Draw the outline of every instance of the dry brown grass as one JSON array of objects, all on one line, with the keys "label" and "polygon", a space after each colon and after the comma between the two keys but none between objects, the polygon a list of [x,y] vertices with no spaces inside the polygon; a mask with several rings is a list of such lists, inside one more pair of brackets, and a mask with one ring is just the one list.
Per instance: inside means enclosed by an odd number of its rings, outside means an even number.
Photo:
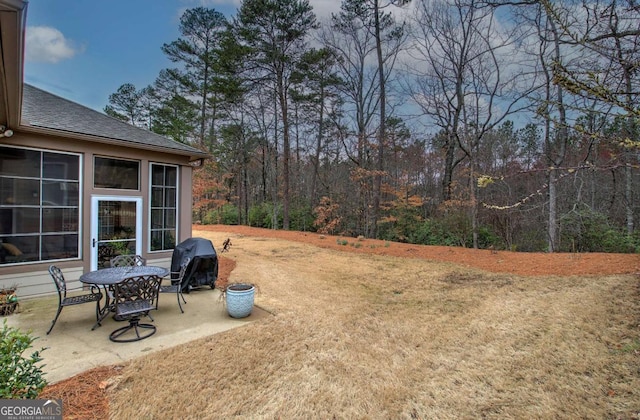
[{"label": "dry brown grass", "polygon": [[[640,375],[638,369],[640,316],[638,279],[632,275],[569,277],[524,277],[486,272],[450,264],[415,259],[341,252],[288,241],[232,235],[233,251],[225,255],[238,263],[230,281],[253,281],[259,287],[256,303],[274,314],[271,318],[133,361],[123,369],[109,393],[111,418],[216,418],[319,418],[416,418],[427,419],[470,418],[636,418],[640,408]],[[203,231],[193,233],[219,242],[229,234]]]}]

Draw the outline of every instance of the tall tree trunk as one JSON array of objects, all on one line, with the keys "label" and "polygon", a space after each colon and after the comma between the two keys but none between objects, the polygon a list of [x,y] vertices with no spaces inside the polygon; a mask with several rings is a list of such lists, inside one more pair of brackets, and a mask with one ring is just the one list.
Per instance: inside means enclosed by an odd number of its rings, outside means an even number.
[{"label": "tall tree trunk", "polygon": [[320,102],[318,121],[318,131],[316,141],[316,148],[313,160],[314,167],[314,171],[311,182],[311,194],[310,201],[313,207],[318,201],[317,185],[319,176],[319,169],[320,165],[319,161],[321,152],[324,128],[324,112],[325,92],[324,85],[321,85],[319,104]]},{"label": "tall tree trunk", "polygon": [[278,216],[278,193],[279,189],[278,174],[278,126],[278,114],[277,110],[278,98],[274,95],[273,99],[274,103],[274,138],[273,161],[273,168],[271,172],[272,182],[272,186],[271,190],[272,194],[272,206],[273,210],[272,215],[272,229],[279,229]]},{"label": "tall tree trunk", "polygon": [[472,227],[472,245],[474,249],[479,249],[478,238],[479,225],[478,220],[477,191],[477,183],[475,175],[474,176],[476,170],[475,165],[475,160],[472,156],[471,161],[469,179],[470,179],[470,183],[469,187],[470,191],[470,207]]},{"label": "tall tree trunk", "polygon": [[633,175],[632,167],[630,163],[626,163],[625,168],[625,200],[626,222],[627,235],[632,235],[634,231],[634,225],[633,202],[633,183],[632,179]]},{"label": "tall tree trunk", "polygon": [[[201,103],[201,113],[200,136],[200,145],[203,150],[210,150],[211,144],[207,149],[206,146],[207,146],[205,141],[206,135],[206,124],[207,102],[208,93],[209,88],[208,83],[209,71],[209,67],[206,63],[204,67],[202,91],[201,96],[202,105]],[[208,52],[208,39],[206,45],[206,49]]]},{"label": "tall tree trunk", "polygon": [[243,198],[244,205],[244,209],[242,220],[242,224],[248,224],[248,220],[249,206],[248,201],[249,197],[248,192],[248,178],[247,163],[246,160],[243,166],[243,172],[242,176],[243,190],[244,200]]},{"label": "tall tree trunk", "polygon": [[443,201],[447,201],[451,199],[452,191],[452,186],[454,163],[455,148],[456,140],[452,135],[448,134],[445,147],[445,155],[444,172],[442,180],[442,189]]},{"label": "tall tree trunk", "polygon": [[384,146],[386,134],[386,94],[385,90],[384,65],[382,53],[382,45],[380,25],[380,12],[378,0],[374,0],[374,9],[376,50],[378,63],[378,71],[380,95],[380,120],[378,134],[378,149],[375,175],[374,180],[372,226],[372,237],[377,237],[377,222],[378,222],[381,197],[382,174],[384,169]]},{"label": "tall tree trunk", "polygon": [[[630,152],[624,152],[625,166],[625,187],[624,191],[625,203],[626,227],[628,235],[632,235],[634,230],[633,195],[633,174],[632,167],[629,161],[630,157]],[[616,37],[616,43],[617,57],[623,69],[625,87],[627,108],[632,109],[634,105],[633,94],[632,73],[638,69],[632,64],[625,63],[623,52],[623,48],[620,39]],[[625,125],[626,137],[635,142],[636,131],[635,126],[636,116],[630,115]]]},{"label": "tall tree trunk", "polygon": [[[548,252],[556,252],[559,248],[559,234],[558,218],[557,175],[557,169],[564,161],[568,139],[568,129],[566,111],[564,103],[564,90],[560,85],[556,85],[556,104],[558,112],[557,130],[555,136],[555,150],[551,150],[551,146],[547,151],[550,165],[549,172],[549,207],[548,230]],[[554,49],[554,63],[560,63],[562,58],[560,47],[560,41],[558,32],[554,22],[551,18],[549,21],[551,30],[553,35]],[[547,136],[550,135],[549,117],[547,114]],[[551,83],[551,79],[548,78],[547,84]]]},{"label": "tall tree trunk", "polygon": [[[357,200],[358,210],[357,220],[359,230],[367,237],[370,233],[368,229],[367,218],[368,207],[366,181],[359,177],[357,184]],[[366,130],[363,117],[359,116],[358,127],[357,166],[356,170],[360,168],[363,172],[369,170],[368,161],[365,150],[367,141],[366,134]]]},{"label": "tall tree trunk", "polygon": [[288,114],[288,107],[286,94],[283,80],[281,75],[279,75],[278,86],[278,96],[280,104],[283,130],[283,230],[289,230],[289,202],[290,196],[289,185],[290,147],[289,127]]},{"label": "tall tree trunk", "polygon": [[548,238],[548,252],[553,252],[557,251],[558,245],[558,233],[557,210],[557,182],[556,169],[550,168],[548,172],[548,191],[549,201],[548,224],[547,234]]}]

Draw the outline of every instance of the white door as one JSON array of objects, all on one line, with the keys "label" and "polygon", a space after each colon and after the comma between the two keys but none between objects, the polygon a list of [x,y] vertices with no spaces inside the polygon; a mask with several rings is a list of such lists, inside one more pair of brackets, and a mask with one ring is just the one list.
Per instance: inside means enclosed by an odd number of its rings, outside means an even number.
[{"label": "white door", "polygon": [[110,259],[117,255],[126,254],[142,254],[142,198],[138,197],[106,196],[93,196],[91,206],[91,270],[108,267]]}]

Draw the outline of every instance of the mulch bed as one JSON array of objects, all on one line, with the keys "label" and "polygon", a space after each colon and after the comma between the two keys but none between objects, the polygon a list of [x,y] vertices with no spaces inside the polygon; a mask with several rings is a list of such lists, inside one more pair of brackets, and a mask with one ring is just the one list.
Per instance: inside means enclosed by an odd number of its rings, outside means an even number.
[{"label": "mulch bed", "polygon": [[640,255],[636,254],[516,252],[500,250],[486,250],[447,246],[430,246],[391,242],[380,240],[348,237],[336,235],[321,235],[317,233],[266,229],[237,225],[196,225],[194,230],[230,233],[255,237],[274,238],[307,243],[315,246],[349,252],[421,259],[452,263],[496,273],[504,273],[527,276],[551,276],[631,274],[640,273]]},{"label": "mulch bed", "polygon": [[108,408],[107,390],[113,377],[117,376],[124,366],[121,365],[98,367],[82,373],[71,378],[46,387],[38,398],[49,399],[62,399],[63,403],[63,419],[104,419],[108,418]]}]

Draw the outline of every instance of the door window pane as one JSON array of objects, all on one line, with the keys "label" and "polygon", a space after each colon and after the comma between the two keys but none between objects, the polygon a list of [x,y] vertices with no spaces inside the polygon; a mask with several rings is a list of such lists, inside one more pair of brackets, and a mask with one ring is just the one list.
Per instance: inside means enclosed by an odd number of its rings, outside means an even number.
[{"label": "door window pane", "polygon": [[110,260],[116,256],[126,254],[134,254],[136,251],[136,229],[137,213],[135,201],[120,201],[100,200],[98,203],[98,240],[97,244],[98,258],[98,268],[110,267]]},{"label": "door window pane", "polygon": [[100,201],[98,211],[99,226],[98,231],[98,240],[112,240],[135,239],[136,219],[136,203],[132,201]]}]

